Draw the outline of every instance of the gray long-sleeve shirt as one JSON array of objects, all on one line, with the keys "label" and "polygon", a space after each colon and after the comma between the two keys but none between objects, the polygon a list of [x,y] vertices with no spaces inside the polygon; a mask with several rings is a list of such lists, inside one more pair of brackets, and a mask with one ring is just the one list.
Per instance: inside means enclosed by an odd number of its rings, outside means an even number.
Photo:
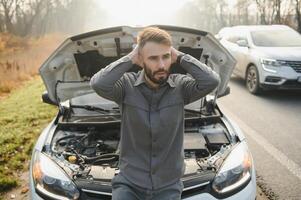
[{"label": "gray long-sleeve shirt", "polygon": [[184,173],[185,169],[184,160],[183,140],[184,136],[184,105],[188,104],[208,94],[218,86],[220,80],[218,74],[202,63],[186,53],[181,59],[180,64],[191,76],[179,74],[170,74],[166,83],[156,90],[151,89],[146,85],[144,77],[144,69],[137,73],[131,72],[126,73],[133,65],[129,57],[125,56],[107,66],[101,70],[92,77],[90,82],[91,86],[100,96],[114,101],[119,104],[122,113],[121,120],[120,158],[119,163],[120,172],[131,182],[142,187],[149,189],[158,189],[178,181]]}]

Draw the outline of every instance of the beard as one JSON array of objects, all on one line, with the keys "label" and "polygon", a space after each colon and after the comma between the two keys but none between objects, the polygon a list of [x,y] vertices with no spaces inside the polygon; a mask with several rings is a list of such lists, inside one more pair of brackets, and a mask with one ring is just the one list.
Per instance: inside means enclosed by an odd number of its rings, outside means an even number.
[{"label": "beard", "polygon": [[[170,72],[169,70],[160,69],[156,71],[153,71],[144,63],[143,62],[144,66],[145,74],[152,82],[156,84],[163,85],[167,80],[169,76]],[[164,76],[157,78],[154,76],[158,73],[162,72],[161,73],[163,72],[167,75],[165,76]]]}]

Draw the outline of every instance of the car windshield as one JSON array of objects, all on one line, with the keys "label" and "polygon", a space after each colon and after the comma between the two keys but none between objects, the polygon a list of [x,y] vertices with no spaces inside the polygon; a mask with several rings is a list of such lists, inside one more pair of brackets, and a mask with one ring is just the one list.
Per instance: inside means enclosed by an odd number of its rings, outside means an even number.
[{"label": "car windshield", "polygon": [[301,46],[301,36],[298,32],[291,30],[262,30],[258,31],[253,31],[251,32],[251,36],[255,45],[257,46],[270,47],[290,47]]}]

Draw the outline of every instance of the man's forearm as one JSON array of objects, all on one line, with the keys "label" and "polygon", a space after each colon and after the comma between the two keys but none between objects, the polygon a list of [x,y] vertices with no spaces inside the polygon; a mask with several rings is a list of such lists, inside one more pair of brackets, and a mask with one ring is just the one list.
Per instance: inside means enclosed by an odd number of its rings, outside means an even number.
[{"label": "man's forearm", "polygon": [[187,54],[184,55],[182,55],[180,62],[181,67],[190,74],[191,74],[194,79],[198,82],[202,83],[205,82],[209,82],[208,84],[213,83],[211,84],[217,86],[220,80],[219,75],[206,65],[193,57]]},{"label": "man's forearm", "polygon": [[129,56],[125,56],[112,63],[98,72],[91,78],[90,83],[91,87],[95,90],[96,93],[105,98],[112,100],[118,101],[122,94],[123,87],[121,82],[120,79],[123,75],[126,72],[132,68],[132,62],[130,57]]},{"label": "man's forearm", "polygon": [[184,90],[186,94],[189,99],[186,101],[189,103],[194,101],[204,96],[209,93],[217,87],[220,81],[220,79],[219,75],[206,65],[193,57],[187,54],[186,54],[181,57],[180,64],[182,68],[192,76],[194,80],[188,79],[188,77],[184,83]]}]

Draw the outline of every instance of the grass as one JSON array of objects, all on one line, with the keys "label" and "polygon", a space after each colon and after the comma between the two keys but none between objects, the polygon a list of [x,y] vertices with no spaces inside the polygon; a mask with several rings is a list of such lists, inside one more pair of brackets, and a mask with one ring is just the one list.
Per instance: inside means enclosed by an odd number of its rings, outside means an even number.
[{"label": "grass", "polygon": [[14,35],[6,32],[1,32],[0,35],[0,53],[5,52],[12,52],[17,51],[24,48],[28,47],[29,43],[29,38],[24,38],[17,36]]},{"label": "grass", "polygon": [[55,116],[57,111],[56,107],[45,104],[41,100],[41,94],[45,89],[41,79],[37,76],[24,83],[24,86],[14,90],[6,97],[2,100],[0,100],[0,194],[13,188],[18,185],[18,180],[17,173],[28,169],[28,161],[30,158],[33,146],[37,138],[43,129],[51,120]]}]

